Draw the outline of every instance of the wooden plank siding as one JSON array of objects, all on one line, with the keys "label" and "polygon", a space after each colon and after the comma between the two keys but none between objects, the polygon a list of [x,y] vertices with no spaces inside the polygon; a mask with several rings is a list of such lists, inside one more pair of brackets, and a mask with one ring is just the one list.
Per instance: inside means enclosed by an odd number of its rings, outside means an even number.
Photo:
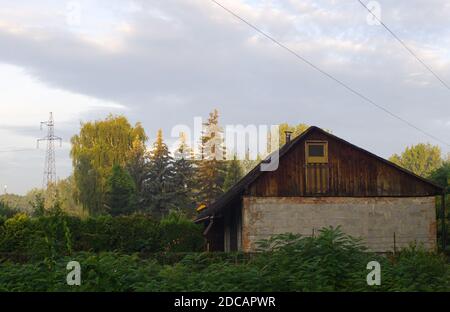
[{"label": "wooden plank siding", "polygon": [[316,195],[327,194],[330,189],[330,165],[326,163],[313,163],[304,165],[306,173],[306,178],[305,176],[306,182],[305,181],[306,187],[305,193],[309,195]]},{"label": "wooden plank siding", "polygon": [[[320,131],[311,131],[286,154],[280,160],[278,170],[264,173],[246,188],[245,194],[251,196],[279,197],[302,196],[338,196],[361,197],[384,196],[428,196],[436,194],[436,188],[432,185],[387,163],[368,153],[344,141],[339,140]],[[306,174],[307,170],[305,160],[305,144],[306,140],[321,140],[328,142],[328,162],[326,171],[311,173],[310,179],[316,185],[312,188],[306,185],[307,179]],[[326,186],[327,192],[322,191]],[[330,185],[323,185],[324,181]],[[319,182],[318,176],[322,177]]]}]

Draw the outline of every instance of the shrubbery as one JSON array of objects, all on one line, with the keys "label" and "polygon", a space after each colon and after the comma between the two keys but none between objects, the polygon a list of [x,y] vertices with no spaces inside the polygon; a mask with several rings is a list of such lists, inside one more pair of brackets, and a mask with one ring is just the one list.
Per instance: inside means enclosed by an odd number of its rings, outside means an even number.
[{"label": "shrubbery", "polygon": [[202,250],[203,244],[203,239],[201,226],[195,224],[190,220],[177,213],[172,213],[160,221],[160,226],[161,240],[163,241],[164,251],[179,252],[189,252]]},{"label": "shrubbery", "polygon": [[48,215],[34,218],[29,217],[24,214],[18,214],[0,223],[0,253],[8,253],[20,255],[27,255],[33,259],[39,259],[67,255],[80,251],[93,252],[117,251],[123,253],[129,253],[140,252],[144,253],[165,252],[184,252],[201,251],[203,246],[203,239],[200,226],[194,224],[189,220],[174,213],[161,221],[157,221],[147,215],[117,216],[119,217],[104,216],[82,219],[65,215],[57,210]]},{"label": "shrubbery", "polygon": [[16,209],[12,208],[5,203],[1,200],[0,201],[0,225],[1,223],[2,218],[3,220],[9,217],[11,217],[15,214],[17,213]]},{"label": "shrubbery", "polygon": [[[368,252],[354,239],[344,234],[338,229],[323,229],[317,238],[306,238],[293,235],[281,235],[260,243],[260,253],[252,255],[203,253],[193,253],[185,256],[178,262],[168,265],[162,264],[151,257],[113,253],[78,253],[70,257],[61,258],[53,264],[43,261],[22,265],[9,262],[0,263],[0,291],[240,291],[385,291],[450,291],[450,267],[445,258],[439,255],[427,252],[415,247],[404,250],[394,257],[384,257]],[[73,260],[79,261],[82,269],[82,285],[78,287],[66,286],[66,264]],[[374,260],[381,263],[382,275],[382,286],[367,287],[366,279],[368,272],[367,263]]]}]

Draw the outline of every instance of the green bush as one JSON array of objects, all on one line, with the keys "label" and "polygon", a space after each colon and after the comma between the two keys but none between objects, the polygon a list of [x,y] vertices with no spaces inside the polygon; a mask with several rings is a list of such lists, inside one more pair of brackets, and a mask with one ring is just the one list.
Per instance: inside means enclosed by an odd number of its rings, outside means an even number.
[{"label": "green bush", "polygon": [[263,268],[262,273],[270,277],[266,285],[268,292],[277,289],[288,291],[292,289],[303,291],[332,291],[349,288],[352,276],[358,272],[365,272],[367,263],[378,258],[374,259],[372,254],[368,253],[359,241],[343,233],[340,229],[323,228],[318,237],[303,237],[292,235],[279,235],[260,243],[260,249],[266,250],[265,256],[257,258],[258,265]]},{"label": "green bush", "polygon": [[30,248],[31,242],[36,238],[35,231],[35,227],[33,222],[27,215],[23,214],[16,214],[15,216],[4,221],[4,222],[0,229],[0,251],[6,253],[13,253],[11,252],[23,253],[27,252]]},{"label": "green bush", "polygon": [[160,224],[161,228],[161,237],[163,241],[163,245],[165,246],[164,251],[171,252],[184,252],[199,251],[203,248],[204,240],[202,233],[201,225],[194,224],[191,220],[189,220],[179,213],[175,212],[171,212],[168,216],[162,219]]},{"label": "green bush", "polygon": [[14,216],[18,211],[16,209],[12,208],[2,201],[0,199],[0,220]]},{"label": "green bush", "polygon": [[[120,292],[137,291],[203,291],[247,292],[284,291],[450,291],[450,266],[443,256],[425,251],[416,247],[405,249],[395,256],[385,257],[368,252],[358,241],[336,229],[328,228],[321,231],[317,238],[309,238],[286,234],[261,242],[259,253],[252,255],[234,254],[192,253],[185,256],[179,261],[170,265],[162,264],[152,258],[144,259],[137,254],[125,255],[118,253],[79,253],[60,258],[52,265],[44,260],[23,264],[0,261],[0,291],[116,291]],[[82,285],[78,287],[66,286],[66,264],[72,260],[80,261],[82,272]],[[369,261],[380,261],[382,272],[382,285],[373,287],[367,286],[366,277],[369,272],[366,267]]]},{"label": "green bush", "polygon": [[450,273],[448,261],[443,255],[432,254],[416,246],[411,246],[410,248],[402,250],[399,254],[393,261],[391,269],[388,272],[387,280],[392,284],[394,289],[400,291],[450,291]]},{"label": "green bush", "polygon": [[[152,280],[159,270],[159,266],[153,261],[142,261],[136,256],[121,255],[114,253],[103,253],[98,254],[82,253],[72,257],[66,257],[57,262],[54,266],[49,266],[44,260],[36,263],[18,264],[10,262],[0,263],[0,291],[19,291],[23,292],[32,291],[91,291],[101,292],[122,291],[135,291],[139,289],[142,283],[146,285],[152,285]],[[67,285],[66,280],[67,271],[66,266],[68,262],[74,260],[79,261],[82,265],[82,287],[71,287]]]},{"label": "green bush", "polygon": [[182,216],[172,217],[159,222],[146,215],[118,216],[119,217],[104,216],[82,219],[65,215],[58,210],[41,217],[31,218],[23,214],[18,214],[0,224],[0,253],[6,253],[25,254],[34,259],[54,258],[63,255],[69,255],[74,252],[109,252],[134,253],[185,252],[200,251],[203,246],[203,239],[200,228],[191,221]]},{"label": "green bush", "polygon": [[161,237],[159,223],[146,216],[140,215],[135,215],[131,216],[120,216],[116,217],[106,216],[91,218],[82,221],[78,219],[72,220],[70,225],[74,234],[74,250],[85,251],[91,251],[95,252],[106,251],[137,252],[157,252],[161,250]]}]

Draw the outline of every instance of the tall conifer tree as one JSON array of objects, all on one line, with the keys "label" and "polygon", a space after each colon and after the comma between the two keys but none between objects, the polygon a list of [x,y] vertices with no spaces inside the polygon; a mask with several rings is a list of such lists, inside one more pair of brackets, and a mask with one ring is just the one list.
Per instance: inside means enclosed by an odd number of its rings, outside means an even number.
[{"label": "tall conifer tree", "polygon": [[136,188],[136,200],[138,205],[141,206],[144,199],[143,189],[144,185],[144,182],[149,171],[150,161],[150,156],[146,149],[145,143],[137,136],[132,143],[131,149],[129,152],[128,161],[126,165],[126,168],[133,180]]},{"label": "tall conifer tree", "polygon": [[239,162],[236,155],[234,155],[233,159],[229,161],[228,160],[226,175],[224,182],[224,186],[223,187],[224,191],[227,191],[232,187],[242,178],[243,174],[243,172],[240,161]]},{"label": "tall conifer tree", "polygon": [[197,200],[198,204],[209,204],[218,198],[223,192],[223,185],[226,173],[226,168],[225,157],[226,153],[224,145],[223,135],[223,131],[219,125],[219,115],[217,110],[214,110],[210,115],[208,120],[205,124],[200,147],[201,153],[201,159],[198,163],[197,174],[197,185],[198,189]]},{"label": "tall conifer tree", "polygon": [[167,215],[169,211],[175,207],[174,199],[175,195],[173,181],[174,183],[174,174],[173,159],[166,144],[164,142],[161,128],[158,132],[156,141],[153,146],[153,150],[151,151],[149,171],[144,183],[146,200],[151,212],[160,217]]},{"label": "tall conifer tree", "polygon": [[245,175],[255,168],[261,161],[262,160],[260,155],[258,154],[256,158],[257,159],[251,159],[250,151],[248,149],[247,151],[244,160],[239,161],[242,169],[243,175]]},{"label": "tall conifer tree", "polygon": [[179,146],[175,152],[174,171],[175,202],[177,209],[184,212],[188,215],[192,215],[194,212],[195,203],[193,190],[194,188],[194,181],[195,169],[193,165],[193,154],[192,149],[188,146],[185,133],[180,133]]}]

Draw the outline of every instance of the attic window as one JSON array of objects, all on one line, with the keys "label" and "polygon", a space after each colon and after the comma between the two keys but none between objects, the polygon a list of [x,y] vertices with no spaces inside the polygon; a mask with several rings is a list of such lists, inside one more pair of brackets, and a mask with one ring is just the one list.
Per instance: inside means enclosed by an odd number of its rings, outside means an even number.
[{"label": "attic window", "polygon": [[306,144],[306,162],[309,163],[328,163],[328,143],[325,141],[307,141]]}]

